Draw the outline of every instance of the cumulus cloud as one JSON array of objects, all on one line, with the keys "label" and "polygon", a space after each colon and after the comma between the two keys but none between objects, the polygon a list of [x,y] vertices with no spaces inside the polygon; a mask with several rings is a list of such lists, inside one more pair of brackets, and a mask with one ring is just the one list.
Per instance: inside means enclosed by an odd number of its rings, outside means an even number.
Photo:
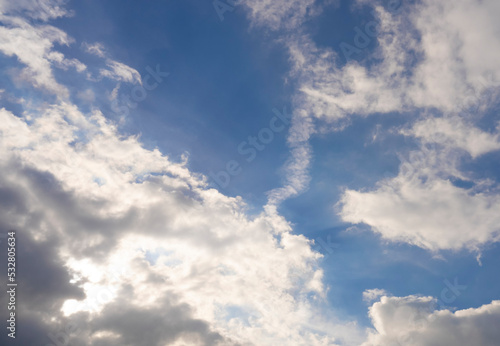
[{"label": "cumulus cloud", "polygon": [[[468,120],[455,116],[448,117],[434,117],[416,121],[409,129],[401,130],[402,134],[419,139],[420,149],[401,157],[402,161],[398,176],[380,181],[374,189],[358,191],[346,189],[339,204],[341,218],[347,222],[368,224],[385,239],[410,243],[434,251],[445,249],[456,250],[466,248],[470,250],[479,251],[482,245],[500,240],[500,220],[496,211],[500,208],[500,196],[498,183],[487,179],[475,179],[471,173],[465,173],[460,170],[460,165],[466,154],[474,159],[489,152],[500,150],[500,146],[498,130],[492,133],[481,130]],[[461,185],[456,182],[461,181],[467,183]]]},{"label": "cumulus cloud", "polygon": [[500,332],[497,327],[500,322],[500,301],[495,301],[477,308],[473,308],[452,312],[448,310],[435,310],[436,301],[431,297],[408,296],[404,297],[391,297],[383,296],[379,302],[374,303],[370,309],[370,317],[375,328],[363,346],[384,346],[388,345],[415,346],[442,345],[450,345],[467,346],[471,345],[486,346],[497,345],[500,338]]},{"label": "cumulus cloud", "polygon": [[407,242],[434,251],[442,249],[463,249],[477,250],[484,244],[500,240],[499,217],[497,211],[500,206],[500,195],[497,187],[489,181],[471,180],[471,187],[460,187],[455,184],[456,179],[470,181],[467,176],[462,173],[455,167],[459,159],[450,152],[440,149],[424,147],[421,151],[412,152],[406,160],[401,164],[398,176],[380,181],[374,190],[357,191],[349,189],[345,191],[340,202],[340,215],[344,221],[355,223],[364,223],[370,225],[373,230],[389,240]]},{"label": "cumulus cloud", "polygon": [[[52,261],[39,260],[38,275],[49,275],[56,290],[39,290],[40,303],[23,306],[24,315],[33,316],[28,322],[31,333],[19,334],[20,342],[32,344],[33,340],[57,343],[73,342],[87,345],[176,344],[222,345],[253,344],[267,345],[288,343],[314,345],[335,344],[337,338],[349,339],[358,332],[355,326],[345,328],[322,317],[321,311],[326,291],[322,281],[322,271],[316,263],[320,255],[312,250],[308,239],[300,235],[293,235],[289,223],[274,211],[250,217],[241,198],[229,198],[207,187],[206,178],[187,170],[186,161],[174,162],[157,150],[146,150],[136,137],[123,137],[115,125],[97,109],[86,115],[67,100],[68,90],[56,81],[52,67],[86,70],[84,65],[53,50],[54,43],[68,44],[73,41],[62,31],[51,26],[34,26],[19,18],[5,17],[0,49],[4,54],[17,56],[20,62],[27,65],[24,81],[34,86],[62,96],[57,102],[39,107],[27,107],[20,115],[0,108],[0,165],[3,172],[0,189],[3,204],[9,205],[1,211],[4,229],[13,228],[29,236],[30,241]],[[107,57],[103,46],[84,44],[83,49],[106,60],[107,67],[100,70],[100,76],[124,82],[141,83],[138,71]],[[24,290],[35,291],[39,286],[33,280],[25,282]],[[89,100],[94,99],[92,89],[76,95]],[[159,327],[149,334],[151,323]]]},{"label": "cumulus cloud", "polygon": [[[189,172],[184,162],[174,163],[157,150],[150,151],[143,148],[135,137],[120,137],[115,126],[97,112],[87,117],[73,105],[65,103],[48,107],[41,113],[17,117],[4,109],[0,111],[2,140],[0,146],[5,184],[23,195],[23,208],[7,216],[10,226],[31,234],[41,242],[58,236],[58,251],[64,264],[74,276],[74,287],[84,290],[87,298],[67,300],[61,307],[64,314],[57,317],[58,321],[83,319],[90,322],[78,322],[87,344],[98,343],[105,339],[108,344],[134,344],[138,333],[129,327],[137,316],[147,316],[153,320],[180,324],[178,335],[164,332],[150,335],[152,345],[184,339],[209,345],[212,339],[224,342],[265,344],[334,344],[333,326],[314,313],[325,292],[322,282],[322,270],[315,265],[319,255],[311,250],[309,240],[300,235],[292,235],[290,225],[279,215],[265,213],[253,218],[246,216],[242,199],[226,197],[214,190],[206,188],[205,178]],[[129,321],[118,319],[119,311],[134,312]],[[36,224],[22,215],[37,215]],[[108,278],[114,273],[121,273],[118,280]],[[172,321],[170,316],[178,316],[179,320]],[[311,331],[312,323],[318,326]],[[178,297],[173,302],[169,296]],[[120,303],[125,298],[128,305]],[[107,292],[101,298],[99,292]]]}]

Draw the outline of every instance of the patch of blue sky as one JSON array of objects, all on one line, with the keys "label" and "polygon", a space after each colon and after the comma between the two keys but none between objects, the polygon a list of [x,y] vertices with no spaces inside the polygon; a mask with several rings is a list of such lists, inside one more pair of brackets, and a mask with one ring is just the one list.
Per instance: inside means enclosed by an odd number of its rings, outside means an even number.
[{"label": "patch of blue sky", "polygon": [[95,177],[94,176],[93,181],[100,186],[102,186],[106,184],[106,183],[105,179],[104,179],[100,177]]},{"label": "patch of blue sky", "polygon": [[220,311],[219,309],[218,317],[228,322],[233,319],[237,319],[239,323],[248,326],[250,325],[250,318],[254,316],[248,313],[245,309],[239,306],[232,305],[228,306],[220,306]]},{"label": "patch of blue sky", "polygon": [[144,251],[144,258],[152,265],[156,265],[158,260],[162,255],[165,259],[161,264],[163,265],[170,266],[175,266],[181,263],[181,261],[177,259],[171,257],[171,255],[175,252],[163,249],[157,249],[154,251]]},{"label": "patch of blue sky", "polygon": [[[141,133],[141,139],[148,148],[158,147],[169,156],[179,157],[186,152],[190,153],[189,169],[208,175],[224,169],[228,160],[240,160],[243,170],[223,191],[226,195],[241,195],[254,204],[261,204],[266,201],[264,193],[280,183],[281,178],[277,172],[286,159],[285,130],[248,165],[238,152],[238,145],[268,125],[274,108],[280,109],[289,104],[293,85],[282,83],[289,67],[286,52],[271,40],[264,42],[256,32],[248,32],[246,22],[233,20],[222,23],[215,17],[210,16],[213,10],[208,2],[206,7],[191,3],[150,3],[139,5],[133,2],[127,5],[113,0],[104,4],[96,2],[92,19],[100,23],[108,19],[104,27],[109,29],[104,33],[96,32],[95,25],[90,25],[87,5],[81,15],[77,3],[75,8],[78,18],[65,28],[76,39],[83,37],[88,41],[104,42],[112,58],[126,63],[143,74],[145,67],[157,65],[172,73],[158,88],[148,93],[147,98],[130,111],[129,122],[123,125],[125,131]],[[120,92],[129,93],[132,86],[123,84]],[[149,22],[148,26],[137,26],[131,25],[143,21]],[[134,50],[121,51],[118,47],[133,46]],[[113,111],[105,115],[113,119]],[[68,19],[60,19],[62,25]]]}]

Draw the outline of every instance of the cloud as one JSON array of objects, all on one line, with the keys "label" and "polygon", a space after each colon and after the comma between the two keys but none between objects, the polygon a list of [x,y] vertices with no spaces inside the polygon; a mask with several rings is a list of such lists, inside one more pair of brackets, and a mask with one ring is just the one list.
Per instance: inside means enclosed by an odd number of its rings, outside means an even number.
[{"label": "cloud", "polygon": [[296,26],[304,17],[308,9],[314,4],[315,0],[300,1],[275,2],[266,0],[251,0],[244,3],[251,9],[251,16],[253,21],[261,25],[268,26],[273,29],[277,29],[286,21],[288,26]]},{"label": "cloud", "polygon": [[[284,169],[285,173],[284,182],[284,186],[272,190],[267,193],[268,197],[268,206],[272,209],[279,205],[283,201],[305,191],[307,188],[310,180],[308,172],[311,159],[312,153],[308,140],[314,132],[314,128],[310,118],[303,114],[294,114],[291,118],[291,125],[287,139],[287,143],[291,151],[291,156],[288,160]],[[283,112],[286,113],[286,108]]]},{"label": "cloud", "polygon": [[[371,226],[373,230],[386,239],[405,242],[434,251],[445,249],[458,250],[464,248],[477,251],[482,245],[500,240],[499,225],[500,219],[496,211],[500,208],[500,195],[496,186],[492,182],[481,180],[471,180],[456,168],[457,158],[447,151],[425,147],[420,151],[412,152],[408,160],[402,162],[398,176],[380,181],[374,190],[357,191],[346,189],[339,204],[339,214],[344,221],[355,223],[364,223]],[[460,187],[453,183],[458,179],[472,182],[471,187]]]},{"label": "cloud", "polygon": [[[157,149],[146,150],[137,137],[127,136],[97,108],[86,114],[67,100],[68,90],[53,77],[52,66],[83,71],[85,66],[52,50],[54,43],[68,44],[72,41],[65,33],[49,25],[35,26],[15,17],[2,17],[0,50],[25,65],[21,80],[35,87],[66,97],[18,113],[0,108],[0,212],[2,229],[15,228],[20,232],[25,258],[38,258],[33,276],[22,283],[28,304],[21,306],[25,333],[18,333],[22,344],[72,342],[87,345],[183,344],[204,345],[359,345],[364,338],[355,323],[344,323],[327,310],[323,272],[317,263],[321,255],[311,250],[311,240],[294,233],[290,223],[276,211],[280,202],[307,189],[312,152],[308,140],[317,130],[313,117],[334,122],[355,114],[368,115],[375,112],[403,111],[411,107],[435,107],[445,113],[458,109],[454,102],[472,86],[472,78],[487,73],[496,79],[491,58],[469,76],[466,53],[453,64],[467,70],[458,79],[448,78],[449,69],[435,57],[432,44],[435,32],[424,32],[424,23],[443,30],[438,22],[420,23],[409,13],[404,14],[409,24],[379,7],[382,63],[370,69],[353,62],[338,69],[334,52],[315,47],[310,38],[296,35],[289,45],[295,66],[292,73],[301,83],[288,140],[293,155],[287,164],[284,187],[271,191],[264,213],[251,215],[241,197],[230,198],[207,186],[206,178],[189,170],[186,160],[174,161]],[[341,217],[350,222],[366,222],[388,239],[406,241],[433,250],[445,248],[474,248],[498,238],[498,195],[487,181],[474,181],[474,187],[466,189],[455,186],[450,179],[469,178],[456,167],[461,154],[447,155],[458,148],[476,156],[496,148],[497,135],[445,118],[433,123],[418,122],[406,134],[422,140],[421,154],[403,163],[398,177],[382,181],[373,192],[346,190]],[[436,335],[451,338],[456,327],[472,325],[483,334],[470,332],[462,338],[472,344],[487,345],[489,335],[496,336],[497,301],[479,308],[454,312],[433,310],[426,305],[433,299],[409,296],[401,299],[384,297],[369,310],[375,327],[367,343],[386,345],[390,341],[409,336],[426,346]],[[253,22],[273,29],[296,28],[311,12],[313,1],[278,3],[250,1]],[[104,59],[107,67],[99,69],[99,76],[131,83],[141,83],[138,71],[107,57],[103,46],[83,44],[83,49]],[[435,81],[427,69],[404,52],[411,46],[427,52],[425,64],[434,64],[443,79]],[[392,317],[395,310],[397,316],[437,317],[438,324],[425,325],[418,336],[406,320]],[[27,10],[51,4],[55,7],[36,18],[44,20],[61,16],[57,1],[21,2]],[[455,86],[454,82],[467,80],[467,87],[442,91],[431,84]],[[425,48],[407,29],[406,25],[423,33]],[[367,290],[363,296],[370,301],[385,293],[380,290]],[[485,30],[490,34],[496,25],[485,11]],[[424,13],[435,4],[426,3],[417,10]],[[41,275],[51,280],[41,287],[38,281]],[[425,149],[430,143],[438,143],[442,148]],[[421,132],[432,125],[435,133]],[[117,97],[119,83],[110,96]],[[91,92],[79,96],[93,99]]]},{"label": "cloud", "polygon": [[[315,264],[320,255],[311,249],[309,240],[300,235],[293,235],[289,224],[280,215],[264,213],[255,217],[247,217],[242,199],[226,197],[214,190],[206,188],[206,178],[189,172],[184,162],[174,163],[157,150],[145,150],[135,137],[122,137],[114,126],[97,111],[85,116],[74,105],[63,103],[47,107],[43,112],[18,117],[5,110],[0,110],[1,154],[5,185],[15,189],[23,198],[23,208],[9,214],[6,220],[14,227],[42,241],[58,237],[57,250],[69,271],[74,275],[73,286],[85,292],[87,298],[67,300],[61,307],[64,314],[55,317],[63,325],[68,320],[78,324],[81,333],[75,336],[89,344],[102,342],[109,345],[135,343],[143,325],[134,322],[141,316],[140,320],[169,321],[171,327],[179,325],[178,335],[159,331],[148,336],[153,344],[184,340],[204,340],[199,343],[209,345],[212,339],[230,343],[279,344],[306,344],[311,345],[334,344],[341,325],[333,325],[318,314],[324,301],[325,288],[322,283],[322,270]],[[116,317],[124,310],[131,312],[130,318],[120,320]],[[36,227],[24,215],[37,215]]]},{"label": "cloud", "polygon": [[437,143],[448,149],[460,149],[465,151],[470,154],[473,159],[489,152],[500,150],[500,134],[498,130],[494,133],[485,132],[471,124],[466,122],[460,117],[455,116],[446,118],[432,118],[419,121],[408,131],[402,131],[403,134],[421,139],[423,143]]},{"label": "cloud", "polygon": [[87,90],[80,91],[77,93],[77,97],[82,100],[86,102],[90,103],[94,102],[95,98],[95,93],[91,90],[93,89],[85,89]]},{"label": "cloud", "polygon": [[[420,149],[413,152],[409,158],[401,154],[402,163],[397,177],[380,181],[375,188],[359,190],[346,189],[338,205],[341,218],[347,222],[368,224],[385,239],[410,243],[434,251],[466,248],[476,251],[485,244],[499,240],[498,218],[496,211],[500,206],[500,196],[497,183],[486,179],[476,180],[471,173],[463,173],[460,168],[467,152],[474,160],[482,155],[499,149],[498,129],[487,132],[481,129],[478,124],[482,116],[493,109],[500,79],[500,70],[494,57],[500,49],[499,26],[494,14],[499,12],[498,2],[490,1],[477,2],[464,0],[451,4],[444,1],[402,2],[396,11],[377,2],[371,3],[360,1],[359,5],[374,6],[374,20],[354,30],[353,42],[349,42],[357,54],[317,46],[310,36],[302,33],[290,36],[287,42],[293,68],[290,74],[298,80],[299,90],[294,99],[295,112],[318,120],[310,133],[344,129],[353,117],[366,117],[374,114],[398,112],[409,119],[418,118],[409,128],[399,132],[417,140]],[[307,174],[308,160],[302,160],[301,173]],[[296,166],[290,165],[288,169],[290,176],[302,176],[294,173]],[[472,187],[458,187],[457,181],[463,180]],[[367,54],[371,44],[376,43],[371,54]],[[301,145],[307,148],[307,141]]]},{"label": "cloud", "polygon": [[0,0],[0,14],[18,15],[20,14],[31,18],[46,21],[60,17],[71,15],[71,12],[65,9],[64,6],[67,0],[19,0],[14,2],[7,0]]},{"label": "cloud", "polygon": [[68,96],[68,91],[66,87],[58,83],[55,79],[52,69],[53,64],[59,67],[66,68],[71,66],[75,67],[78,71],[83,71],[86,67],[76,59],[66,60],[62,54],[52,50],[54,44],[68,45],[73,41],[64,32],[52,26],[46,25],[32,26],[25,21],[18,18],[4,17],[0,29],[0,51],[7,56],[16,56],[26,67],[22,69],[16,79],[30,83],[33,87],[45,90],[51,93],[59,95],[64,98]]},{"label": "cloud", "polygon": [[[398,1],[396,6],[384,6],[379,2],[371,3],[359,1],[360,6],[373,6],[375,17],[362,28],[357,28],[351,46],[361,53],[372,41],[377,43],[373,57],[358,61],[354,60],[352,54],[327,48],[319,48],[309,35],[299,30],[293,31],[283,40],[288,48],[292,64],[290,75],[298,80],[299,89],[294,98],[294,112],[295,124],[291,128],[288,141],[292,155],[285,166],[285,179],[284,186],[269,192],[269,205],[275,205],[306,190],[309,181],[308,170],[312,155],[308,140],[315,132],[324,132],[323,127],[336,130],[343,130],[353,116],[368,116],[373,114],[397,112],[404,114],[421,109],[434,109],[445,114],[455,115],[440,120],[432,119],[415,125],[412,135],[426,141],[454,146],[470,152],[473,157],[498,148],[497,135],[484,133],[473,126],[478,117],[463,121],[457,114],[472,105],[484,104],[474,108],[481,115],[492,107],[492,99],[487,103],[484,94],[497,89],[500,73],[494,62],[496,52],[500,47],[498,36],[498,22],[493,15],[498,5],[492,1],[483,2],[480,6],[472,6],[473,1],[462,1],[451,6],[448,2],[424,2],[416,5]],[[281,10],[277,13],[264,2],[249,3],[254,9],[254,21],[261,12],[268,15],[260,21],[272,27],[278,27],[283,13],[294,6],[293,2],[287,6],[275,3]],[[483,23],[474,27],[475,37],[485,45],[481,56],[477,56],[478,43],[470,39],[470,33],[462,25],[470,8],[475,17],[465,20]],[[304,19],[304,11],[293,11]],[[495,45],[491,52],[484,48],[491,44]],[[313,124],[313,117],[322,121]],[[297,140],[296,132],[304,134]],[[305,9],[312,4],[304,3]]]},{"label": "cloud", "polygon": [[363,292],[363,300],[367,302],[371,302],[379,298],[379,297],[387,295],[387,293],[385,290],[381,289],[368,289]]},{"label": "cloud", "polygon": [[83,42],[81,46],[83,50],[87,52],[88,53],[95,55],[99,57],[104,58],[106,57],[105,49],[103,45],[101,43],[97,43],[91,44],[87,42]]},{"label": "cloud", "polygon": [[[500,150],[499,133],[485,132],[464,119],[456,116],[438,118],[434,117],[416,121],[410,129],[400,130],[401,133],[419,140],[420,149],[410,152],[408,156],[401,155],[402,162],[397,176],[379,181],[374,189],[358,191],[346,189],[339,204],[339,214],[344,221],[367,224],[384,238],[393,241],[402,241],[434,251],[445,249],[458,250],[464,248],[478,252],[484,244],[500,241],[500,219],[496,211],[500,206],[500,195],[498,183],[492,180],[475,178],[473,174],[461,172],[460,166],[467,154],[474,159],[489,152]],[[461,181],[467,184],[456,184]]]},{"label": "cloud", "polygon": [[492,346],[497,344],[500,337],[500,333],[497,327],[500,322],[500,301],[495,301],[477,308],[473,308],[452,312],[448,310],[434,310],[436,302],[432,297],[409,296],[405,297],[391,297],[383,296],[379,302],[374,303],[370,309],[370,317],[375,328],[366,342],[362,346],[394,345],[415,346],[440,345],[448,345],[467,346],[471,345],[486,346]]},{"label": "cloud", "polygon": [[116,81],[121,81],[131,83],[135,83],[142,84],[141,77],[138,71],[129,66],[122,63],[109,58],[105,48],[102,43],[93,43],[83,42],[80,47],[86,52],[101,58],[105,59],[107,68],[101,68],[99,72],[99,76],[109,78]]},{"label": "cloud", "polygon": [[141,77],[138,71],[120,62],[109,59],[108,58],[106,62],[108,69],[100,69],[100,76],[106,77],[118,81],[122,81],[130,83],[135,83],[142,84]]},{"label": "cloud", "polygon": [[[263,26],[272,30],[276,30],[283,29],[288,30],[295,29],[301,25],[305,20],[320,13],[322,6],[315,0],[298,0],[282,1],[260,0],[246,0],[237,2],[238,4],[242,3],[249,11],[250,18],[253,25]],[[337,1],[326,1],[325,5],[334,3]]]},{"label": "cloud", "polygon": [[[373,2],[376,17],[364,27],[353,31],[353,42],[342,42],[352,47],[353,53],[343,51],[339,45],[337,52],[328,48],[319,48],[308,35],[297,35],[288,41],[291,57],[294,64],[294,72],[300,80],[300,94],[304,108],[317,117],[335,120],[352,115],[367,115],[375,113],[404,112],[417,108],[435,108],[443,112],[457,112],[462,109],[466,100],[498,85],[500,74],[495,58],[500,50],[499,25],[493,13],[498,13],[498,3],[494,1],[480,2],[463,0],[452,4],[445,1],[425,1],[419,4],[402,3],[398,11],[393,11]],[[378,43],[372,56],[361,59],[371,42]]]}]

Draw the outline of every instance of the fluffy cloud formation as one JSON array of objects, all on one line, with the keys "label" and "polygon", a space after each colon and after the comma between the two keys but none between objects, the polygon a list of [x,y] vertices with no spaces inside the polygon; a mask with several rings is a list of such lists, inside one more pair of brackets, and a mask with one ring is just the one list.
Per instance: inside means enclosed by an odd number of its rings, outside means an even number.
[{"label": "fluffy cloud formation", "polygon": [[73,41],[62,31],[52,26],[46,25],[32,25],[23,19],[3,16],[0,20],[1,24],[0,29],[0,51],[7,56],[14,56],[27,67],[19,71],[14,71],[15,81],[22,82],[27,82],[34,87],[42,89],[54,94],[60,95],[64,98],[69,96],[67,88],[56,81],[52,69],[53,65],[64,68],[71,67],[75,67],[77,71],[82,72],[86,67],[82,63],[75,59],[69,60],[64,58],[62,54],[52,50],[54,44],[68,45]]},{"label": "fluffy cloud formation", "polygon": [[[311,115],[333,121],[351,115],[405,110],[409,107],[435,107],[444,112],[452,112],[466,87],[447,90],[436,89],[428,72],[444,73],[438,81],[446,87],[465,80],[470,88],[472,78],[449,76],[447,68],[440,70],[450,56],[443,54],[443,63],[432,54],[434,32],[425,33],[427,48],[404,30],[407,24],[424,32],[414,14],[404,13],[410,25],[378,6],[381,28],[383,63],[370,70],[354,62],[338,70],[334,53],[316,48],[308,37],[295,37],[290,45],[296,73],[302,84],[288,140],[292,152],[284,187],[272,190],[264,213],[250,216],[241,198],[229,198],[208,187],[204,177],[189,171],[186,161],[175,162],[157,150],[146,150],[136,138],[121,135],[119,129],[96,107],[87,115],[66,99],[17,113],[0,108],[0,217],[1,229],[17,228],[21,244],[19,256],[34,264],[20,276],[20,292],[27,300],[19,305],[26,333],[19,333],[19,342],[29,345],[45,341],[52,344],[107,345],[359,345],[363,340],[355,323],[343,323],[326,311],[322,270],[306,236],[293,234],[290,224],[276,212],[279,203],[307,188],[311,149],[307,141],[316,130]],[[475,157],[498,148],[498,136],[449,118],[422,120],[403,133],[422,140],[421,152],[403,163],[398,177],[382,181],[374,192],[345,191],[341,216],[352,223],[365,222],[389,239],[405,241],[433,250],[467,247],[475,249],[485,242],[498,240],[498,192],[486,181],[474,181],[473,188],[457,188],[450,179],[469,179],[456,167],[462,150]],[[365,345],[387,345],[397,341],[405,345],[427,345],[460,336],[471,345],[490,345],[497,337],[498,302],[461,312],[435,311],[429,305],[433,299],[412,296],[404,298],[384,297],[369,310],[375,328]],[[71,42],[64,32],[49,26],[35,26],[15,17],[1,17],[4,24],[0,50],[28,67],[22,81],[65,97],[68,92],[55,78],[51,67],[84,69],[84,65],[53,50],[53,44]],[[254,21],[274,29],[295,27],[305,19],[313,1],[278,3],[252,1]],[[107,67],[99,70],[99,76],[139,84],[140,76],[133,68],[108,58],[102,45],[82,45],[87,52],[103,58]],[[25,9],[49,8],[39,20],[61,16],[57,1],[20,2]],[[409,44],[429,52],[427,63],[437,65],[437,72],[418,64],[405,52]],[[484,67],[471,75],[480,76],[487,72],[494,80],[493,60],[485,58]],[[386,293],[381,290],[371,290],[364,293],[365,300],[373,300]],[[416,12],[425,14],[435,3],[425,3]],[[423,69],[412,77],[405,69],[415,66]],[[14,35],[19,35],[28,48],[15,44]],[[460,68],[468,69],[468,64],[457,59]],[[434,322],[415,325],[413,320]],[[495,31],[494,23],[483,29]],[[436,28],[442,24],[430,21]]]},{"label": "fluffy cloud formation", "polygon": [[384,296],[370,308],[370,315],[375,329],[363,346],[385,346],[389,345],[414,346],[447,345],[467,346],[471,345],[484,346],[495,346],[500,338],[500,332],[497,327],[500,322],[500,301],[494,301],[478,308],[474,308],[452,312],[448,310],[435,310],[436,301],[430,297],[409,296],[405,297],[390,297]]},{"label": "fluffy cloud formation", "polygon": [[[405,242],[435,251],[442,249],[462,249],[479,250],[483,244],[500,240],[500,217],[498,213],[500,206],[500,195],[495,184],[489,181],[470,179],[457,168],[457,164],[460,160],[460,156],[454,155],[453,146],[450,151],[436,146],[423,146],[422,150],[413,152],[401,164],[398,176],[380,181],[375,189],[367,191],[346,190],[340,202],[340,215],[344,221],[355,223],[364,223],[369,225],[386,239]],[[478,138],[490,138],[483,133],[476,129],[468,129],[469,132],[478,132]],[[471,186],[467,187],[456,185],[457,180],[469,182]],[[433,129],[438,133],[447,131],[446,126],[441,132],[438,127]],[[455,139],[463,138],[461,133],[457,131]],[[469,136],[471,143],[482,143]],[[420,128],[421,122],[415,127]]]},{"label": "fluffy cloud formation", "polygon": [[[8,71],[14,82],[20,87],[30,86],[42,90],[47,93],[55,95],[65,101],[70,95],[68,88],[56,81],[54,68],[65,70],[72,69],[79,73],[86,71],[88,67],[76,58],[68,58],[53,47],[57,45],[69,46],[74,43],[74,39],[58,28],[47,24],[39,24],[37,20],[44,21],[69,14],[57,6],[63,2],[57,1],[23,1],[14,3],[0,2],[0,52],[7,56],[16,57],[25,67],[21,68],[17,67],[12,68]],[[89,53],[97,55],[103,59],[106,67],[99,70],[98,74],[100,78],[104,77],[129,83],[141,83],[140,74],[134,69],[124,64],[104,56],[104,50],[97,44],[91,45],[86,43],[81,46]],[[95,80],[89,71],[86,77],[91,80]],[[23,14],[29,18],[18,17],[17,14]]]},{"label": "fluffy cloud formation", "polygon": [[[356,325],[345,326],[322,317],[326,290],[322,282],[322,270],[316,265],[320,255],[311,249],[309,240],[303,236],[291,234],[291,225],[272,208],[257,216],[248,216],[242,199],[225,197],[207,186],[205,177],[189,172],[185,162],[173,162],[157,150],[145,150],[136,137],[123,137],[115,126],[96,108],[89,114],[84,114],[66,99],[70,91],[56,80],[52,69],[73,67],[81,73],[85,68],[53,49],[54,43],[68,44],[73,41],[62,31],[50,26],[35,26],[16,17],[3,17],[4,31],[1,52],[14,56],[30,70],[24,82],[61,96],[56,102],[33,108],[28,105],[20,115],[0,108],[0,165],[3,172],[0,184],[1,221],[3,229],[17,229],[27,250],[39,255],[35,275],[21,274],[22,293],[33,293],[28,305],[19,306],[31,333],[19,333],[19,341],[29,345],[39,341],[93,345],[165,345],[247,345],[251,344],[334,345],[337,339],[350,340],[360,338]],[[121,81],[140,83],[140,76],[133,68],[108,58],[102,46],[83,44],[83,49],[104,59],[108,67],[99,71],[101,76]],[[39,285],[40,275],[52,278],[47,287]],[[22,37],[21,46],[15,37]]]},{"label": "fluffy cloud formation", "polygon": [[[343,42],[338,52],[324,48],[318,48],[308,36],[298,36],[289,43],[291,56],[295,65],[295,72],[301,81],[299,103],[317,117],[335,120],[351,115],[365,115],[410,110],[416,108],[435,108],[445,112],[458,112],[472,99],[480,97],[482,93],[498,85],[500,74],[496,57],[500,51],[499,24],[495,16],[500,10],[496,1],[484,1],[480,3],[470,0],[463,0],[452,4],[445,1],[425,1],[417,5],[399,1],[394,10],[373,3],[377,16],[363,28],[358,28],[352,42]],[[378,44],[372,57],[357,61],[374,41]]]},{"label": "fluffy cloud formation", "polygon": [[[78,332],[70,333],[71,337],[90,345],[98,344],[121,345],[136,344],[139,337],[154,346],[183,341],[192,344],[273,344],[314,345],[333,344],[340,327],[324,320],[317,313],[324,296],[321,271],[315,264],[319,255],[311,250],[309,240],[299,235],[292,235],[289,224],[277,214],[263,214],[256,217],[247,217],[242,199],[225,197],[212,189],[205,189],[205,179],[191,173],[185,168],[185,162],[174,163],[157,151],[145,150],[134,137],[122,138],[114,127],[98,111],[87,117],[71,104],[62,103],[48,107],[39,114],[27,114],[20,119],[4,109],[0,111],[1,152],[2,188],[15,192],[19,203],[1,216],[10,227],[29,233],[37,247],[56,237],[59,245],[50,252],[73,276],[72,290],[81,289],[87,298],[59,302],[65,317],[53,307],[53,324],[61,326],[54,335],[64,339],[61,329],[70,322],[78,326]],[[146,321],[165,321],[167,330],[147,334]],[[174,328],[177,334],[168,332],[168,328]],[[38,317],[41,311],[29,312]]]},{"label": "fluffy cloud formation", "polygon": [[482,155],[492,151],[500,150],[500,132],[497,128],[495,133],[491,133],[483,131],[472,124],[457,116],[445,118],[432,118],[419,121],[413,125],[412,129],[408,131],[402,131],[402,133],[420,139],[425,144],[432,144],[436,143],[449,150],[458,149],[462,150],[470,154],[472,158],[476,158]]}]

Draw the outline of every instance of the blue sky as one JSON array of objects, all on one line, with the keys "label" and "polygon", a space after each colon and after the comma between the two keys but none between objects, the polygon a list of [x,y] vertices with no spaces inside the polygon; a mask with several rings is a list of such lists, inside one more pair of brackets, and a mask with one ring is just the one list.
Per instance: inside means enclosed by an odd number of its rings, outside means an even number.
[{"label": "blue sky", "polygon": [[[17,341],[3,334],[0,339],[16,344],[154,345],[496,345],[500,340],[496,326],[500,320],[498,264],[500,232],[500,124],[498,116],[500,29],[497,19],[500,8],[494,0],[435,1],[249,0],[231,4],[221,1],[98,1],[28,0],[13,4],[0,0],[0,141],[2,177],[0,183],[0,233],[15,228],[20,235],[18,260],[40,254],[39,266],[29,266],[19,274],[20,286],[35,296],[19,302]],[[57,288],[29,279],[29,274],[43,272]],[[230,10],[218,15],[216,5]]]}]

